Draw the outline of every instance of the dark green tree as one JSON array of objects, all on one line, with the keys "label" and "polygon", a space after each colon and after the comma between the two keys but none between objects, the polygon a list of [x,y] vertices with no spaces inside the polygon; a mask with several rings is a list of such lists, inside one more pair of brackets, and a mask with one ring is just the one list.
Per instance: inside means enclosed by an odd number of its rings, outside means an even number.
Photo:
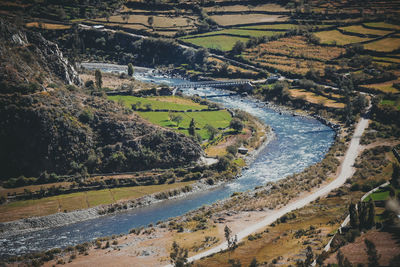
[{"label": "dark green tree", "polygon": [[390,181],[391,185],[395,188],[400,188],[400,168],[399,164],[395,163],[393,165],[393,169],[392,176]]},{"label": "dark green tree", "polygon": [[259,263],[258,263],[256,258],[254,257],[249,266],[250,267],[258,267],[259,265]]},{"label": "dark green tree", "polygon": [[100,70],[96,69],[95,72],[95,82],[98,89],[101,89],[102,87],[103,82],[102,79],[102,74]]},{"label": "dark green tree", "polygon": [[366,250],[368,257],[368,266],[371,267],[377,267],[379,266],[379,262],[380,255],[378,255],[375,244],[371,241],[367,239],[365,239]]},{"label": "dark green tree", "polygon": [[228,244],[228,248],[230,248],[232,244],[231,236],[232,232],[230,228],[226,225],[224,229],[224,235],[226,240]]},{"label": "dark green tree", "polygon": [[237,132],[243,131],[242,130],[244,126],[241,120],[237,118],[233,118],[235,119],[232,119],[230,123],[230,127],[236,131]]},{"label": "dark green tree", "polygon": [[351,203],[349,207],[350,220],[350,224],[351,228],[356,229],[359,227],[359,222],[358,213],[356,207],[357,206],[353,203]]},{"label": "dark green tree", "polygon": [[310,246],[307,246],[306,253],[306,258],[304,264],[305,262],[305,266],[311,266],[312,262],[313,262],[314,256],[312,249]]},{"label": "dark green tree", "polygon": [[245,44],[239,40],[234,44],[234,45],[231,51],[233,55],[239,55],[243,52],[245,48]]},{"label": "dark green tree", "polygon": [[371,228],[375,226],[375,206],[374,202],[371,197],[368,203],[368,215],[367,224],[368,228]]},{"label": "dark green tree", "polygon": [[240,267],[242,266],[240,260],[238,259],[229,259],[228,262],[229,263],[231,267]]},{"label": "dark green tree", "polygon": [[218,132],[218,130],[214,127],[212,125],[206,124],[204,127],[209,135],[209,140],[213,140],[215,136]]},{"label": "dark green tree", "polygon": [[181,248],[174,240],[172,247],[172,250],[170,254],[170,262],[176,267],[183,267],[187,266],[188,251],[189,250]]},{"label": "dark green tree", "polygon": [[190,123],[189,126],[188,131],[191,136],[195,136],[195,122],[193,118],[192,118]]},{"label": "dark green tree", "polygon": [[128,75],[132,77],[134,72],[134,68],[131,62],[130,64],[129,62],[128,67]]}]

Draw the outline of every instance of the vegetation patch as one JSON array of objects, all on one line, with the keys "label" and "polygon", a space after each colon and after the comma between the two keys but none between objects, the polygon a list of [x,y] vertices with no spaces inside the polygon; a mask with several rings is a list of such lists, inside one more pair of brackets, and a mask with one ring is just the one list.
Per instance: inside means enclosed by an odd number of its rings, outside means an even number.
[{"label": "vegetation patch", "polygon": [[19,201],[1,205],[0,208],[0,215],[1,213],[0,222],[10,221],[35,216],[45,216],[59,212],[90,208],[95,206],[115,203],[121,200],[129,200],[138,198],[146,195],[175,189],[184,187],[193,183],[193,181],[182,182],[171,184],[129,187],[98,190],[94,191],[73,193],[39,199]]},{"label": "vegetation patch", "polygon": [[341,33],[337,30],[332,30],[330,31],[323,31],[315,33],[315,34],[321,41],[321,43],[328,44],[340,45],[344,45],[363,42],[371,40],[371,38],[364,38],[355,36],[347,35]]},{"label": "vegetation patch", "polygon": [[364,48],[370,50],[381,52],[391,52],[400,48],[400,39],[398,38],[384,38],[384,39],[372,42],[364,45]]},{"label": "vegetation patch", "polygon": [[375,35],[379,36],[386,35],[392,32],[393,31],[380,30],[372,29],[363,27],[362,25],[352,25],[354,26],[343,27],[339,29],[341,29],[348,32],[357,33],[362,34]]},{"label": "vegetation patch", "polygon": [[231,14],[227,15],[213,15],[209,17],[214,20],[217,23],[222,26],[231,26],[245,24],[259,23],[268,22],[280,22],[288,20],[288,16],[276,15],[275,15],[253,14]]},{"label": "vegetation patch", "polygon": [[113,96],[108,96],[109,99],[114,101],[121,102],[128,108],[132,108],[132,105],[134,105],[136,109],[147,109],[152,110],[156,109],[171,110],[177,110],[181,111],[192,110],[207,109],[209,106],[199,104],[185,98],[177,96],[170,96],[148,97],[140,97],[120,95]]},{"label": "vegetation patch", "polygon": [[247,39],[249,38],[224,35],[219,35],[215,36],[208,36],[197,38],[185,39],[185,42],[188,42],[198,46],[225,51],[229,51],[233,48],[234,44],[238,41],[245,43],[249,40]]},{"label": "vegetation patch", "polygon": [[290,89],[289,91],[291,96],[295,98],[300,98],[306,100],[306,101],[311,103],[333,108],[344,108],[345,104],[333,100],[320,95],[315,95],[317,94],[301,89]]},{"label": "vegetation patch", "polygon": [[370,22],[368,23],[364,23],[364,25],[375,28],[380,28],[384,30],[389,30],[387,29],[396,30],[400,30],[400,25],[388,24],[390,23],[382,22]]}]

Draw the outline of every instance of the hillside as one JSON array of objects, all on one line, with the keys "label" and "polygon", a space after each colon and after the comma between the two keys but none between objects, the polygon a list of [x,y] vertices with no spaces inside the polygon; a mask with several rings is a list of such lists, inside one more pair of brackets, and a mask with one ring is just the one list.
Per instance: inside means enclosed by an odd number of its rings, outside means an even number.
[{"label": "hillside", "polygon": [[[43,172],[62,174],[130,171],[154,168],[171,167],[189,163],[199,158],[202,149],[193,141],[182,135],[149,124],[136,115],[111,101],[82,93],[78,87],[66,84],[81,83],[75,71],[62,56],[61,52],[55,44],[44,39],[40,34],[23,32],[1,20],[1,48],[0,52],[1,64],[0,115],[1,119],[0,145],[1,149],[0,156],[3,171],[1,176],[2,180],[21,175],[28,176],[38,176]],[[8,56],[12,53],[13,57]]]}]

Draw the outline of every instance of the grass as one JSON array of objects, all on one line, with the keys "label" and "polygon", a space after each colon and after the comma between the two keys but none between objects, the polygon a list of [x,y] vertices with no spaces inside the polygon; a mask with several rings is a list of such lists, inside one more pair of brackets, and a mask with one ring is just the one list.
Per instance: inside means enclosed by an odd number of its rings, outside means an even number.
[{"label": "grass", "polygon": [[400,103],[399,101],[391,100],[383,100],[379,103],[382,105],[394,106],[397,107],[398,110],[400,110]]},{"label": "grass", "polygon": [[[388,199],[389,197],[389,191],[381,189],[373,193],[367,197],[364,201],[367,202],[372,198],[373,201],[383,201]],[[398,194],[400,193],[400,189],[397,189],[396,192]]]},{"label": "grass", "polygon": [[381,83],[364,85],[362,86],[373,89],[380,91],[384,93],[398,93],[399,91],[399,90],[393,87],[393,83],[400,82],[400,79],[397,79],[399,80],[385,82]]},{"label": "grass", "polygon": [[149,97],[143,98],[145,97],[126,96],[118,95],[113,96],[108,96],[108,99],[115,101],[122,101],[127,108],[131,108],[131,104],[137,104],[139,101],[141,104],[141,108],[145,108],[145,104],[150,104],[153,109],[159,109],[178,110],[183,111],[191,109],[205,109],[209,108],[205,105],[201,105],[192,101],[191,100],[176,96],[169,96]]},{"label": "grass", "polygon": [[339,28],[345,31],[350,32],[364,34],[368,34],[380,36],[388,34],[392,32],[393,31],[379,30],[366,28],[361,25],[355,25],[346,27]]},{"label": "grass", "polygon": [[[189,19],[189,20],[183,17],[172,17],[161,15],[157,16],[153,16],[154,20],[152,26],[156,28],[180,27],[185,27],[193,24],[193,20]],[[127,19],[127,23],[123,20],[121,16],[112,16],[110,17],[108,22],[113,23],[130,24],[135,23],[141,24],[151,27],[148,23],[148,19],[151,15],[130,15],[128,21]],[[107,22],[106,18],[98,18],[97,21]]]},{"label": "grass", "polygon": [[377,61],[381,60],[390,62],[395,63],[400,63],[400,58],[386,57],[373,57],[374,60],[379,60]]},{"label": "grass", "polygon": [[[192,112],[186,113],[178,113],[179,116],[180,114],[183,118],[182,122],[179,125],[179,127],[188,128],[191,120],[193,118],[196,124],[196,126],[202,130],[195,131],[202,136],[203,139],[209,139],[209,134],[203,127],[208,124],[216,128],[224,128],[228,127],[230,122],[232,118],[228,111],[224,110],[219,111]],[[153,123],[161,126],[166,127],[177,129],[177,125],[169,119],[168,112],[138,112],[142,117],[149,121]],[[188,134],[188,130],[177,130],[182,133]]]},{"label": "grass", "polygon": [[230,12],[251,11],[263,11],[276,12],[280,12],[289,11],[280,5],[271,3],[272,4],[263,4],[249,7],[248,5],[239,5],[225,6],[221,6],[205,7],[204,9],[208,12]]},{"label": "grass", "polygon": [[381,52],[391,52],[400,48],[400,39],[398,38],[387,38],[380,40],[366,44],[364,46],[365,49]]},{"label": "grass", "polygon": [[285,21],[289,18],[288,17],[279,15],[274,15],[254,14],[231,14],[227,15],[216,15],[210,16],[210,18],[217,22],[219,25],[226,26],[232,26],[240,24],[262,23],[265,22],[280,22]]},{"label": "grass", "polygon": [[222,35],[220,36],[207,36],[199,38],[185,39],[185,42],[188,42],[198,46],[203,46],[201,47],[216,49],[224,51],[228,51],[231,50],[234,45],[237,41],[247,42],[249,38]]},{"label": "grass", "polygon": [[308,102],[325,106],[325,107],[340,108],[344,108],[344,103],[337,102],[331,99],[307,91],[302,89],[290,89],[290,95],[295,98],[303,98]]},{"label": "grass", "polygon": [[270,29],[279,30],[286,30],[295,29],[299,26],[295,24],[269,24],[267,25],[261,25],[245,26],[238,28],[241,29],[246,29],[250,30],[254,29],[261,30],[266,30]]},{"label": "grass", "polygon": [[341,33],[337,30],[332,30],[330,31],[324,31],[315,33],[315,34],[321,41],[321,43],[328,44],[332,44],[336,43],[338,45],[345,45],[353,43],[357,43],[367,41],[372,39],[370,38],[363,38],[355,36],[346,35]]},{"label": "grass", "polygon": [[390,23],[382,22],[372,22],[368,23],[364,23],[364,25],[377,28],[386,29],[400,30],[400,25],[388,24]]},{"label": "grass", "polygon": [[235,35],[239,35],[245,37],[254,37],[271,36],[281,34],[285,32],[283,31],[265,31],[246,29],[239,28],[237,29],[225,29],[225,30],[209,32],[201,34],[185,36],[184,39],[188,39],[214,35],[218,34],[219,35],[226,35],[230,34]]},{"label": "grass", "polygon": [[31,28],[31,27],[38,28],[42,28],[48,30],[61,30],[70,29],[71,27],[70,25],[58,24],[45,23],[33,22],[29,22],[31,23],[26,23],[26,25],[24,26]]},{"label": "grass", "polygon": [[58,212],[75,210],[88,208],[104,204],[111,204],[121,200],[135,199],[146,195],[183,187],[192,183],[194,181],[169,184],[131,187],[117,188],[67,194],[39,199],[31,200],[25,200],[13,202],[0,206],[0,222],[10,221],[35,216],[44,216]]}]

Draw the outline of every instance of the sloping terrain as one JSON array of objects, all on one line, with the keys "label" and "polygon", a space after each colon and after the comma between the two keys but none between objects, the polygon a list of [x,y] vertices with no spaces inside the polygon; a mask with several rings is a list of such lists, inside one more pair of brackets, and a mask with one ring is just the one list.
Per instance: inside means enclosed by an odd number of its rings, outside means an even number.
[{"label": "sloping terrain", "polygon": [[[103,98],[87,95],[74,86],[65,86],[64,84],[81,82],[73,69],[62,56],[56,45],[46,40],[39,34],[26,34],[5,22],[1,22],[2,31],[1,42],[1,65],[2,71],[0,95],[0,139],[2,170],[1,178],[15,177],[20,175],[37,176],[45,171],[60,174],[131,171],[150,168],[171,167],[189,163],[200,156],[201,148],[193,141],[183,135],[151,125],[122,107]],[[14,56],[10,57],[11,50]]]}]

